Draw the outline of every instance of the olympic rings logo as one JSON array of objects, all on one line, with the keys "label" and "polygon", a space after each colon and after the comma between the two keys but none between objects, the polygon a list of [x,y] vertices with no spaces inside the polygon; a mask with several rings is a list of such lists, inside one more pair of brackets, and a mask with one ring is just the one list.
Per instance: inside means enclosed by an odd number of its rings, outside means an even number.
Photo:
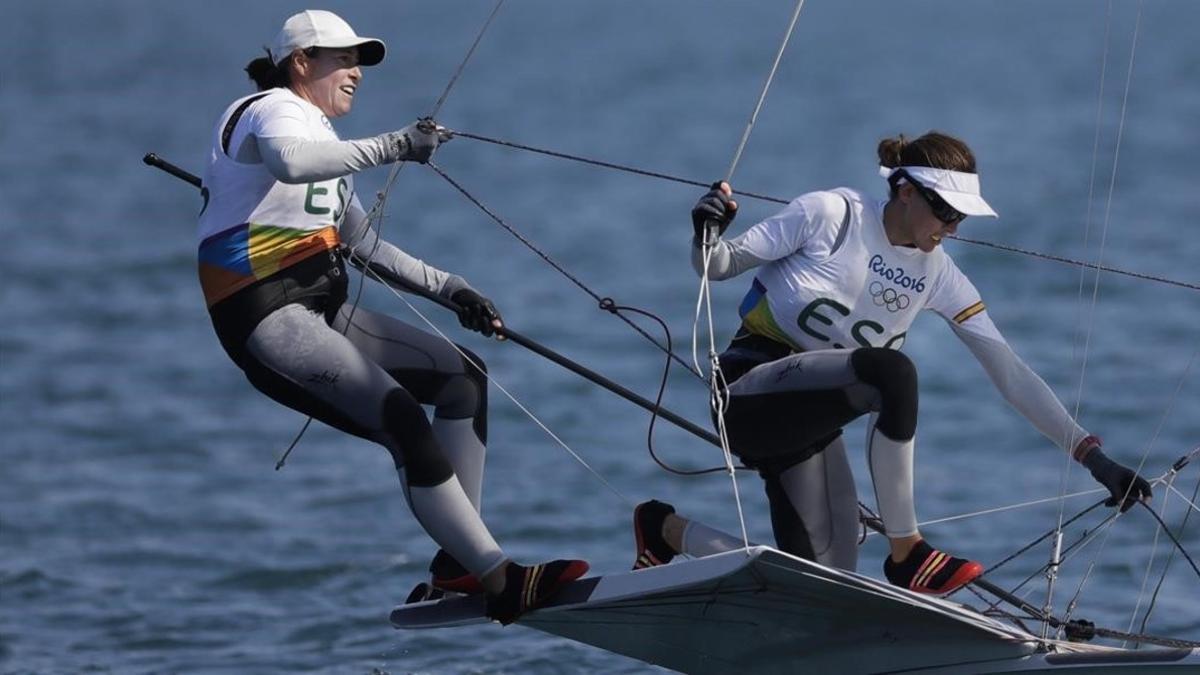
[{"label": "olympic rings logo", "polygon": [[885,288],[881,282],[873,281],[869,288],[873,300],[875,305],[885,307],[888,311],[893,313],[907,309],[911,305],[911,300],[908,295],[901,293],[890,287]]}]

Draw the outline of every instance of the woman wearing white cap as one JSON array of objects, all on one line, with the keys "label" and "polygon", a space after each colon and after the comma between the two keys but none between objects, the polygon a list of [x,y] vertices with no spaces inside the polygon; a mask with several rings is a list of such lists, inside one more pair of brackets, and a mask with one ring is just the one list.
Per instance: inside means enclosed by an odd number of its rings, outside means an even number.
[{"label": "woman wearing white cap", "polygon": [[[917,376],[911,361],[898,351],[917,312],[926,308],[939,314],[976,357],[1002,395],[1047,438],[1075,456],[1112,495],[1107,505],[1125,508],[1151,495],[1149,484],[1131,470],[1106,458],[1098,440],[1074,421],[1045,383],[1012,351],[991,320],[976,289],[939,245],[968,216],[996,216],[980,193],[974,157],[962,141],[935,131],[909,142],[903,136],[881,140],[878,149],[881,172],[890,187],[888,200],[876,200],[846,187],[799,196],[778,213],[730,240],[719,239],[737,212],[728,184],[718,184],[693,208],[693,265],[703,274],[703,249],[706,233],[712,248],[708,276],[720,281],[757,267],[755,278],[739,309],[743,324],[720,359],[729,401],[724,420],[733,451],[764,477],[777,544],[782,550],[852,571],[856,567],[857,497],[841,437],[841,427],[863,414],[870,414],[866,447],[877,504],[891,546],[883,568],[890,583],[919,592],[945,594],[976,578],[984,570],[979,563],[945,554],[925,543],[918,530],[914,506],[912,470],[917,413]],[[636,568],[665,563],[679,551],[698,556],[742,546],[740,540],[675,515],[671,506],[652,500],[635,509]]]},{"label": "woman wearing white cap", "polygon": [[[425,264],[376,236],[354,191],[354,172],[397,161],[428,161],[445,131],[426,119],[399,130],[363,140],[340,140],[328,120],[349,113],[362,79],[361,67],[380,63],[386,48],[380,40],[358,36],[346,22],[332,12],[309,10],[289,17],[268,51],[269,56],[252,61],[246,69],[261,91],[231,103],[216,125],[203,186],[205,204],[199,219],[199,270],[201,284],[220,343],[254,386],[274,400],[349,433],[380,443],[390,451],[413,515],[441,547],[431,565],[435,588],[488,595],[488,614],[505,623],[549,598],[563,584],[586,573],[586,562],[566,559],[529,567],[508,561],[479,515],[486,436],[487,381],[481,360],[465,351],[478,368],[442,340],[388,316],[344,305],[348,287],[341,249],[347,247],[362,260],[457,303],[463,325],[489,336],[504,326],[494,306],[459,277]],[[434,406],[432,424],[420,405]]]}]

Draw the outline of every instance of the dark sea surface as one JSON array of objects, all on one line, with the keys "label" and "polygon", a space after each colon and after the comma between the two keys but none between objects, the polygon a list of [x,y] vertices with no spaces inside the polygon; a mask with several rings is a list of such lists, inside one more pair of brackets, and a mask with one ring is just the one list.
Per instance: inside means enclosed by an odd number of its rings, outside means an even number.
[{"label": "dark sea surface", "polygon": [[[9,1],[0,33],[0,217],[4,233],[0,342],[0,671],[15,673],[494,673],[642,672],[642,663],[516,626],[402,633],[390,628],[386,614],[423,576],[434,546],[408,512],[386,452],[315,423],[281,472],[272,467],[305,420],[255,392],[221,350],[210,328],[194,272],[196,190],[140,162],[149,150],[200,173],[214,121],[231,100],[250,91],[241,70],[299,3]],[[964,137],[977,153],[985,193],[1002,218],[967,220],[961,235],[1200,285],[1200,3],[1180,0],[1087,2],[811,2],[806,6],[734,178],[735,187],[788,199],[805,191],[848,185],[883,194],[874,148],[882,136],[939,129]],[[708,182],[725,173],[791,16],[791,2],[509,0],[448,97],[439,120],[451,128]],[[1157,477],[1200,440],[1200,292],[1112,274],[1082,280],[1079,268],[958,241],[946,248],[980,289],[1000,330],[1063,400],[1104,443],[1109,455]],[[516,346],[464,333],[446,311],[414,301],[441,328],[486,358],[493,376],[620,492],[609,491],[494,387],[484,515],[500,542],[519,561],[579,555],[599,574],[625,570],[633,558],[629,505],[654,496],[729,532],[739,528],[729,478],[678,478],[657,468],[646,452],[647,413]],[[601,296],[654,311],[670,324],[679,352],[687,353],[698,282],[688,263],[689,209],[702,189],[456,138],[436,155],[445,171]],[[660,354],[423,166],[403,169],[387,204],[384,236],[435,265],[462,274],[496,301],[511,327],[651,397],[664,364]],[[905,347],[921,371],[917,512],[926,520],[1057,496],[1063,488],[1063,454],[1006,405],[970,355],[936,317],[919,319]],[[491,9],[485,1],[422,2],[329,2],[362,33],[386,40],[389,58],[366,74],[352,114],[335,122],[347,139],[397,128],[430,111]],[[1170,550],[1149,514],[1137,508],[1065,564],[1053,602],[1060,614],[1083,583],[1074,615],[1117,629],[1138,628]],[[933,542],[993,564],[1053,526],[1060,508],[1053,502],[924,528]],[[1145,630],[1200,641],[1200,578],[1175,554]],[[694,468],[720,463],[713,448],[659,423],[655,445],[669,461]],[[705,390],[676,368],[665,403],[696,421],[706,420]],[[715,287],[719,343],[729,340],[748,276]],[[772,541],[758,477],[739,477],[751,538]],[[1046,561],[1043,544],[995,573],[995,582],[1013,587]],[[384,288],[369,288],[363,303],[417,323],[422,320]],[[859,422],[847,434],[861,495],[870,496]],[[860,571],[879,577],[884,544],[872,536],[862,550]],[[772,213],[776,205],[746,198],[734,232]],[[1159,486],[1154,502],[1174,528],[1187,507]],[[358,179],[368,205],[387,172],[373,169]],[[1077,465],[1065,480],[1068,492],[1095,485]],[[1200,558],[1200,513],[1181,539]],[[1196,461],[1175,482],[1190,497],[1200,474]],[[1026,587],[1035,605],[1046,601],[1041,579]],[[1090,496],[1066,500],[1067,516],[1091,503]]]}]

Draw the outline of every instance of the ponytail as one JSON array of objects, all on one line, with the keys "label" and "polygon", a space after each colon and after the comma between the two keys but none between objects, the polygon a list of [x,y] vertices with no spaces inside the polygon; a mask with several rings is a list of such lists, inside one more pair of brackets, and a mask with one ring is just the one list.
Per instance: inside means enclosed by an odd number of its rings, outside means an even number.
[{"label": "ponytail", "polygon": [[287,87],[290,83],[290,76],[287,65],[289,59],[285,59],[281,67],[274,64],[269,55],[257,58],[249,62],[244,70],[252,81],[254,81],[259,91],[280,87]]},{"label": "ponytail", "polygon": [[898,136],[881,140],[878,145],[877,152],[880,166],[891,168],[896,168],[903,165],[902,160],[903,151],[909,142],[902,133]]}]

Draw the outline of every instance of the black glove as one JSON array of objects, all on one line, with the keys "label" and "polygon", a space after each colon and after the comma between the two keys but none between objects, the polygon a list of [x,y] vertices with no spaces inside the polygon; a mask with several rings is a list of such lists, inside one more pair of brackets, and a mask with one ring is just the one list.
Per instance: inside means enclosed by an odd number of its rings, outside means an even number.
[{"label": "black glove", "polygon": [[[711,189],[696,203],[691,212],[696,243],[702,243],[706,242],[705,233],[706,225],[711,222],[716,228],[716,236],[722,235],[737,214],[737,203],[732,200],[731,196],[721,189],[722,182],[718,181],[713,184]],[[715,240],[715,236],[710,235],[710,239]]]},{"label": "black glove", "polygon": [[422,127],[422,130],[428,132],[430,131],[435,132],[441,145],[451,140],[454,136],[454,132],[450,129],[439,124],[432,117],[418,119],[418,125]]},{"label": "black glove", "polygon": [[1120,503],[1120,510],[1123,514],[1138,501],[1148,501],[1152,496],[1151,486],[1147,481],[1132,470],[1108,458],[1101,450],[1099,446],[1094,446],[1082,462],[1094,478],[1110,492],[1110,498],[1105,501],[1105,506],[1113,507]]},{"label": "black glove", "polygon": [[479,332],[488,337],[496,333],[496,329],[493,324],[493,320],[502,320],[500,315],[490,300],[471,289],[465,288],[452,293],[451,300],[458,305],[458,314],[461,325],[466,328]]},{"label": "black glove", "polygon": [[407,126],[393,134],[397,150],[397,161],[415,161],[421,163],[427,163],[441,142],[448,140],[452,134],[449,130],[436,124],[431,118],[423,118]]}]

